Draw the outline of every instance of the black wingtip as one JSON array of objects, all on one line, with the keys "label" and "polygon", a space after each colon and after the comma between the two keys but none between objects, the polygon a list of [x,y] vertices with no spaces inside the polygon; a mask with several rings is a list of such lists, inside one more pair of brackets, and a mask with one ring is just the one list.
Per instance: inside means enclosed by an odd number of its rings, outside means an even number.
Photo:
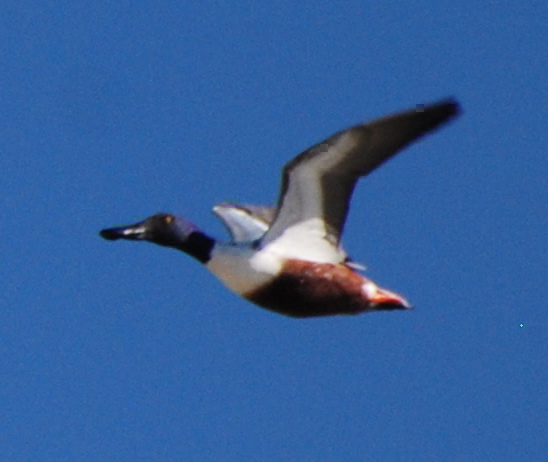
[{"label": "black wingtip", "polygon": [[452,116],[456,116],[462,113],[462,107],[458,100],[454,97],[450,97],[442,101],[441,104],[445,106],[448,113],[452,115]]},{"label": "black wingtip", "polygon": [[447,120],[448,119],[456,117],[462,113],[462,106],[455,97],[448,97],[437,102],[430,104],[421,104],[417,106],[417,112],[423,112],[427,111],[433,114],[435,114],[438,118]]},{"label": "black wingtip", "polygon": [[415,113],[420,113],[421,117],[417,123],[422,126],[422,131],[421,135],[431,132],[438,127],[455,119],[463,112],[460,103],[455,98],[451,97],[433,103],[416,105]]}]

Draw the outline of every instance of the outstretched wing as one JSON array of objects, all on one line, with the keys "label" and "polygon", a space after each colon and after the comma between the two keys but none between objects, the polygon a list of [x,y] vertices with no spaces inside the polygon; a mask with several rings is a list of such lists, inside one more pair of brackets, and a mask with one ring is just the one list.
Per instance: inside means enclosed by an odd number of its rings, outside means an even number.
[{"label": "outstretched wing", "polygon": [[249,242],[258,240],[266,233],[274,217],[276,209],[274,207],[251,205],[240,205],[226,202],[217,205],[213,207],[213,211],[222,221],[231,235],[234,242]]},{"label": "outstretched wing", "polygon": [[414,141],[457,116],[460,111],[459,103],[451,99],[425,106],[419,106],[415,109],[378,119],[340,132],[300,154],[284,167],[276,217],[262,241],[265,245],[276,240],[289,229],[291,244],[298,246],[299,242],[311,246],[310,240],[319,237],[330,242],[333,246],[338,246],[348,211],[350,199],[355,185],[359,178],[368,174]]}]

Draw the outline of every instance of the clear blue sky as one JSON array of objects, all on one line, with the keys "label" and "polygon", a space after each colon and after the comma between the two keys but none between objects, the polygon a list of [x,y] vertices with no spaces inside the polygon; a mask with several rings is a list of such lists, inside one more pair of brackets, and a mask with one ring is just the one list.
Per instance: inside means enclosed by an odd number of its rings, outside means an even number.
[{"label": "clear blue sky", "polygon": [[[2,315],[0,325],[0,461],[259,461],[544,460],[548,451],[547,203],[548,9],[545,2],[326,2],[151,2],[18,1],[2,7],[0,15],[0,146]],[[304,148],[354,123],[452,95],[461,100],[465,113],[457,122],[408,150],[363,181],[355,193],[345,237],[346,247],[376,281],[407,296],[416,310],[304,321],[286,318],[257,308],[227,291],[195,261],[177,252],[145,244],[105,242],[96,234],[103,226],[130,223],[160,210],[183,214],[215,236],[224,238],[224,229],[210,213],[211,205],[227,200],[268,204],[276,201],[281,166]]]}]

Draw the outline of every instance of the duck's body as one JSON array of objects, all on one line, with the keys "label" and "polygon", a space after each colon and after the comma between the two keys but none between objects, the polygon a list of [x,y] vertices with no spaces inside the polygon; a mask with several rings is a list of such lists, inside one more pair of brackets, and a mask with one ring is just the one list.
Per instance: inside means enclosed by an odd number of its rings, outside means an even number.
[{"label": "duck's body", "polygon": [[281,197],[276,208],[222,204],[214,208],[214,212],[223,220],[233,237],[232,242],[226,243],[215,241],[184,219],[168,214],[155,215],[135,225],[101,230],[102,237],[111,240],[119,239],[146,240],[184,251],[200,261],[230,289],[257,305],[288,316],[305,317],[358,313],[377,310],[409,309],[410,305],[403,297],[378,286],[358,272],[340,245],[340,238],[346,217],[351,193],[358,178],[367,174],[408,144],[455,116],[459,109],[457,102],[447,101],[357,126],[339,133],[299,155],[284,168]]}]

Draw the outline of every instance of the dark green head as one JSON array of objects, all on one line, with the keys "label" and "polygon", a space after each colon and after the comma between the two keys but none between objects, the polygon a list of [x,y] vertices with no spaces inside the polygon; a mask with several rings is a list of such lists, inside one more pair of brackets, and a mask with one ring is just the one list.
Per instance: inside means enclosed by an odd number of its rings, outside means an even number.
[{"label": "dark green head", "polygon": [[185,219],[171,214],[164,213],[160,213],[151,216],[142,221],[132,225],[104,229],[100,231],[100,236],[108,240],[116,240],[120,239],[131,240],[144,240],[160,245],[175,248],[183,251],[196,258],[204,264],[209,260],[211,251],[215,243],[213,239],[207,236],[202,232],[193,224]]}]

